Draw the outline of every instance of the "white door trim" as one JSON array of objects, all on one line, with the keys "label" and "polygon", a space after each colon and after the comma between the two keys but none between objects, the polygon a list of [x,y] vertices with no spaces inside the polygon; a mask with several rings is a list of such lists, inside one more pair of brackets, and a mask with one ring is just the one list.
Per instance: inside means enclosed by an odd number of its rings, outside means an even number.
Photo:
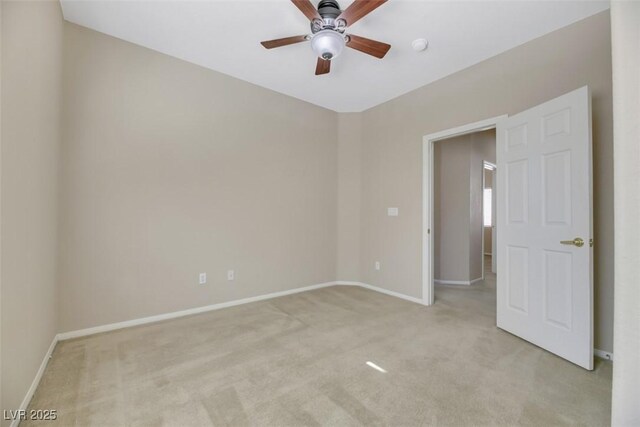
[{"label": "white door trim", "polygon": [[426,135],[423,138],[423,215],[422,238],[422,300],[424,305],[432,305],[434,301],[434,282],[433,271],[434,255],[432,250],[433,246],[433,234],[430,232],[433,228],[433,143],[439,140],[471,133],[484,130],[495,128],[499,122],[507,117],[507,115],[499,116]]},{"label": "white door trim", "polygon": [[[482,240],[482,256],[481,260],[482,272],[482,280],[486,279],[485,278],[485,256],[488,255],[485,251],[485,237],[484,214],[484,191],[486,187],[486,182],[485,173],[487,169],[493,172],[492,197],[492,206],[493,204],[493,200],[496,196],[495,187],[495,172],[497,168],[495,163],[490,162],[486,160],[483,160],[483,164],[482,187],[483,192],[481,200],[482,200],[482,215],[483,219],[481,236]],[[492,244],[494,239],[493,232],[495,229],[495,221],[492,220],[491,233],[492,233]],[[492,207],[492,219],[495,217],[495,212],[493,212],[493,206]],[[495,257],[493,249],[491,253],[492,259],[493,264],[493,257]]]}]

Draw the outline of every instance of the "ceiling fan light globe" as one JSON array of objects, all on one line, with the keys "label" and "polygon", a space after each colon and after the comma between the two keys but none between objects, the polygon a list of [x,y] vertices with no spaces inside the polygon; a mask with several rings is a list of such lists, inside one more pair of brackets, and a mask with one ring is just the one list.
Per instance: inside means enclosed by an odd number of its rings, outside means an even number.
[{"label": "ceiling fan light globe", "polygon": [[311,45],[312,49],[317,56],[323,59],[328,60],[336,58],[344,49],[346,42],[344,36],[333,30],[323,30],[316,33],[311,40]]}]

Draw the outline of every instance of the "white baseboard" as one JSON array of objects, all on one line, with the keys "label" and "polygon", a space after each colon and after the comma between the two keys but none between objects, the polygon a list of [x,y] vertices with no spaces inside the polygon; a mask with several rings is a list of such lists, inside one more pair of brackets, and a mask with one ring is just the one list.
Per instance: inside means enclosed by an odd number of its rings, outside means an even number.
[{"label": "white baseboard", "polygon": [[361,287],[398,298],[402,299],[419,304],[423,304],[423,299],[414,297],[403,294],[385,289],[361,282],[345,281],[339,281],[335,284],[342,285],[357,286]]},{"label": "white baseboard", "polygon": [[613,361],[613,353],[608,352],[598,349],[594,349],[594,356],[601,358],[606,360]]},{"label": "white baseboard", "polygon": [[454,281],[448,280],[434,279],[434,283],[438,284],[453,285],[463,285],[468,286],[483,280],[482,276],[481,278],[477,278],[469,281]]},{"label": "white baseboard", "polygon": [[[24,398],[18,409],[26,411],[40,382],[46,368],[51,357],[58,340],[57,334],[53,339],[37,372],[35,377]],[[17,427],[21,421],[19,419],[15,419],[11,422],[10,427]]]},{"label": "white baseboard", "polygon": [[58,340],[66,340],[105,332],[141,325],[192,315],[250,303],[284,296],[307,291],[336,285],[338,282],[327,282],[319,284],[277,292],[246,298],[220,303],[157,315],[109,324],[78,330],[65,332],[58,334]]},{"label": "white baseboard", "polygon": [[283,291],[210,305],[152,316],[114,323],[78,330],[59,333],[56,338],[61,341],[115,330],[152,323],[197,314],[245,304],[279,297],[337,285],[347,285],[358,286],[378,292],[416,303],[423,304],[422,299],[413,297],[360,282],[340,281],[329,282]]}]

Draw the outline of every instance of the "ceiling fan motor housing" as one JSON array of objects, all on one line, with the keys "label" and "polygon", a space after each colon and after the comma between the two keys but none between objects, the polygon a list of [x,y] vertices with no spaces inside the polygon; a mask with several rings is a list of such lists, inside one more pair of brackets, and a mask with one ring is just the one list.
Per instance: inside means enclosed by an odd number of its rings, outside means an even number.
[{"label": "ceiling fan motor housing", "polygon": [[318,5],[318,10],[319,14],[323,17],[323,19],[329,18],[334,19],[338,17],[341,12],[340,7],[337,1],[333,0],[321,0]]},{"label": "ceiling fan motor housing", "polygon": [[322,19],[314,19],[311,23],[311,29],[314,34],[319,31],[326,29],[338,30],[338,23],[335,21],[342,12],[338,3],[336,0],[321,0],[318,5],[318,12]]}]

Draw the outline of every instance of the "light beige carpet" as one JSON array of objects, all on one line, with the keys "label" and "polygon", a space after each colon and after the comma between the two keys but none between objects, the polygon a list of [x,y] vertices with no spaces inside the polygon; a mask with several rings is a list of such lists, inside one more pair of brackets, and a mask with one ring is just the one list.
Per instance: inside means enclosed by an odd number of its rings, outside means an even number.
[{"label": "light beige carpet", "polygon": [[[495,328],[495,294],[492,279],[470,288],[437,287],[435,306],[426,307],[356,287],[333,287],[141,327],[127,329],[59,343],[30,407],[34,409],[58,409],[58,422],[35,423],[41,425],[119,426],[294,425],[540,425],[608,425],[610,411],[611,363],[598,361],[594,373],[584,370],[511,335]],[[383,373],[366,364],[372,362],[387,372]]]}]

